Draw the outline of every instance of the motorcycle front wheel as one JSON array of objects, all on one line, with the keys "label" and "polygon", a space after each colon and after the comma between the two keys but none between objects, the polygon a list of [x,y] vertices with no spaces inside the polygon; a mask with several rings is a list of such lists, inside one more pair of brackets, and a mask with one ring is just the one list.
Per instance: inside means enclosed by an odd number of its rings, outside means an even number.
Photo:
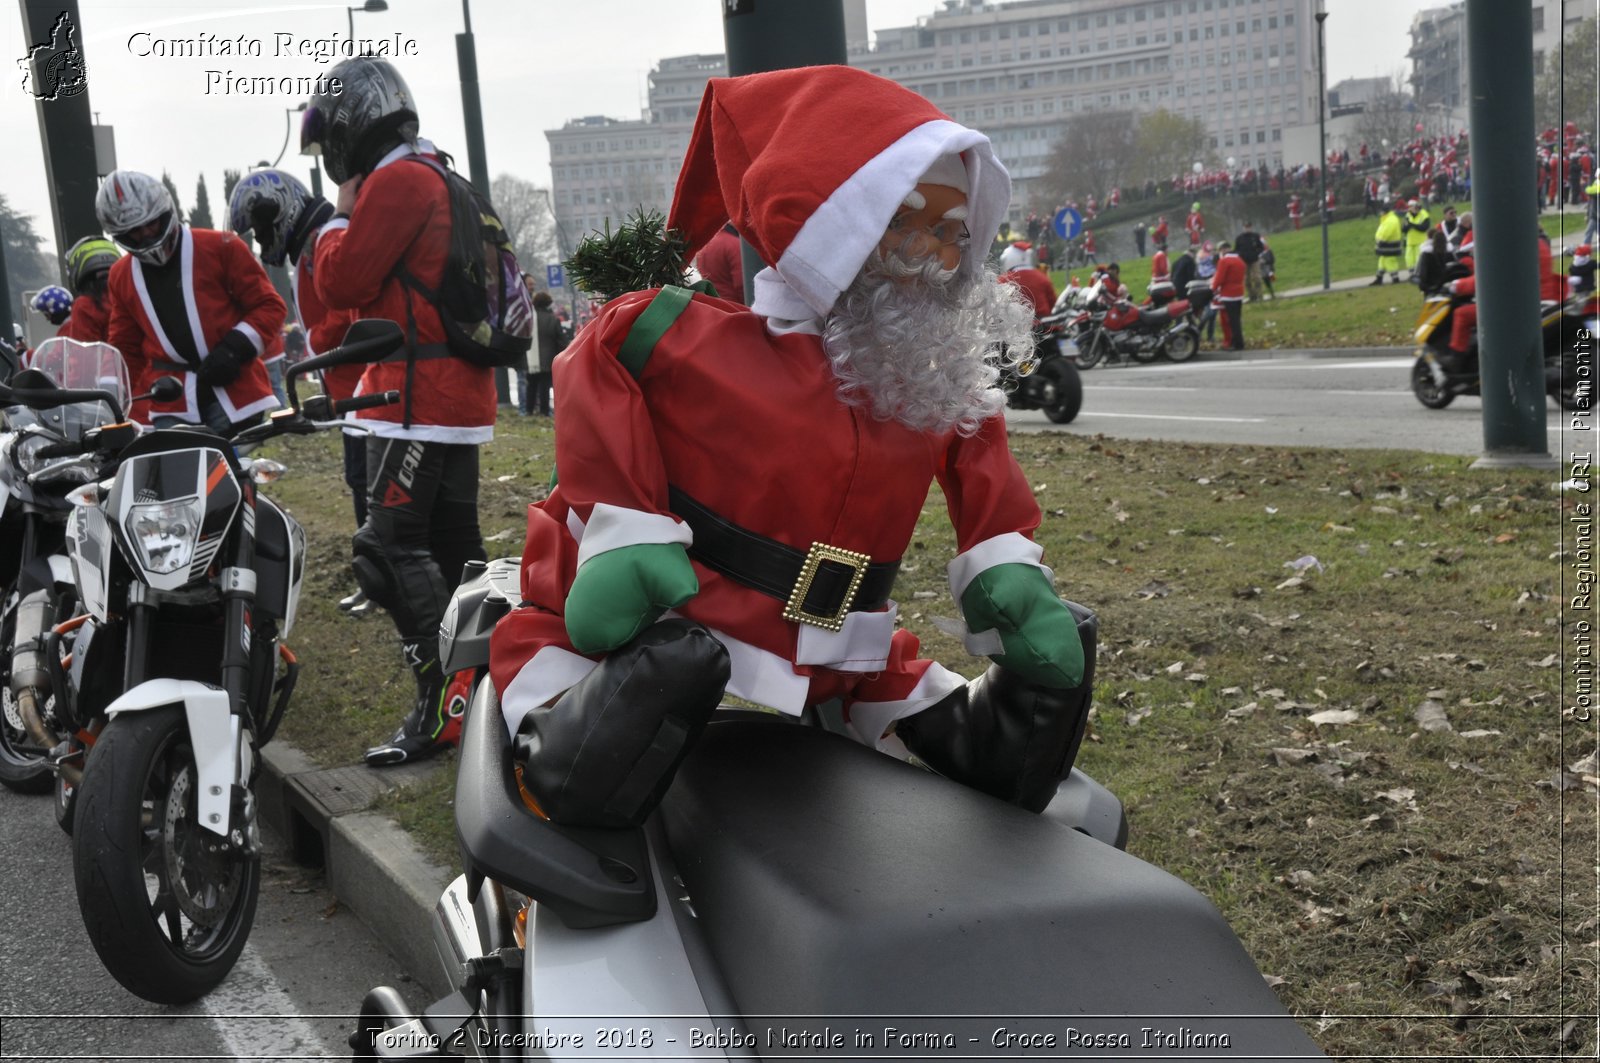
[{"label": "motorcycle front wheel", "polygon": [[74,867],[79,904],[88,936],[106,968],[128,991],[157,1004],[182,1004],[196,999],[217,986],[232,968],[248,938],[260,888],[260,863],[199,824],[196,808],[198,779],[182,707],[173,706],[116,717],[107,725],[91,751],[78,793],[74,838]]},{"label": "motorcycle front wheel", "polygon": [[1064,359],[1058,358],[1044,362],[1038,370],[1055,388],[1055,400],[1043,409],[1050,422],[1060,424],[1070,423],[1079,413],[1082,403],[1082,384],[1077,368]]},{"label": "motorcycle front wheel", "polygon": [[1426,407],[1433,409],[1444,409],[1454,400],[1455,393],[1448,388],[1437,383],[1434,378],[1429,365],[1423,358],[1417,358],[1414,363],[1411,374],[1411,384],[1414,395]]},{"label": "motorcycle front wheel", "polygon": [[24,727],[20,709],[11,688],[11,659],[20,595],[13,586],[7,590],[0,615],[0,784],[16,793],[37,794],[50,792],[54,783],[52,771],[46,756],[23,751],[34,743]]},{"label": "motorcycle front wheel", "polygon": [[1105,348],[1109,345],[1103,331],[1096,329],[1089,334],[1087,343],[1080,337],[1078,344],[1077,365],[1080,369],[1090,369],[1099,364],[1105,355]]},{"label": "motorcycle front wheel", "polygon": [[1187,361],[1197,353],[1199,348],[1199,338],[1198,331],[1188,328],[1168,335],[1165,346],[1165,354],[1172,362],[1179,363]]}]

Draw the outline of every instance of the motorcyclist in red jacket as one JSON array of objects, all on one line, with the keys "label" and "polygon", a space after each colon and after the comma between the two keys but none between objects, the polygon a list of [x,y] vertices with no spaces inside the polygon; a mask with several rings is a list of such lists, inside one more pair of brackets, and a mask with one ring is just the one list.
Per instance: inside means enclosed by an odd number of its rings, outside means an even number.
[{"label": "motorcyclist in red jacket", "polygon": [[328,79],[342,89],[312,98],[302,125],[302,151],[321,154],[327,174],[340,185],[335,215],[317,234],[313,259],[316,293],[331,310],[398,322],[408,335],[404,351],[366,369],[356,392],[401,391],[402,403],[362,411],[358,420],[372,432],[366,443],[368,520],[351,542],[357,579],[369,598],[390,611],[418,689],[412,708],[389,741],[366,751],[369,765],[392,765],[433,753],[454,739],[459,730],[459,710],[445,704],[445,682],[438,656],[438,630],[445,606],[466,562],[486,558],[477,513],[480,445],[492,439],[497,406],[492,371],[451,355],[441,316],[423,290],[439,291],[453,240],[447,179],[429,162],[444,158],[420,135],[413,95],[395,67],[381,58],[359,57],[337,64]]}]

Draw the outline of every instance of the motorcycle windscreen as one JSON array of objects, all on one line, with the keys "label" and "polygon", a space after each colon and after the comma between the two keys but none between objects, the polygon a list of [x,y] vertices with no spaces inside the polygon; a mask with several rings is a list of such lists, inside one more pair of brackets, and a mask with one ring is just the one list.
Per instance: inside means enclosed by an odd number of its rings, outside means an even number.
[{"label": "motorcycle windscreen", "polygon": [[114,517],[124,555],[152,588],[172,591],[205,576],[230,527],[242,497],[238,483],[221,451],[208,446],[191,449],[143,454],[127,459],[117,473],[108,506]]}]

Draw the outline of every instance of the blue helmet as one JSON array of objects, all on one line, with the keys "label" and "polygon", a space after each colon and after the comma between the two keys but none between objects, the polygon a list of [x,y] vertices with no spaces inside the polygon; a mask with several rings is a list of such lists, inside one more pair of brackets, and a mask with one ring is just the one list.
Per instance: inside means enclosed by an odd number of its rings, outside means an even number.
[{"label": "blue helmet", "polygon": [[270,266],[279,266],[284,263],[290,239],[311,196],[305,186],[293,175],[278,169],[256,170],[241,178],[232,191],[229,204],[229,227],[248,240],[252,231],[259,246],[261,261]]},{"label": "blue helmet", "polygon": [[37,292],[29,304],[31,308],[40,312],[54,325],[58,326],[65,321],[72,311],[73,295],[60,285],[50,285]]}]

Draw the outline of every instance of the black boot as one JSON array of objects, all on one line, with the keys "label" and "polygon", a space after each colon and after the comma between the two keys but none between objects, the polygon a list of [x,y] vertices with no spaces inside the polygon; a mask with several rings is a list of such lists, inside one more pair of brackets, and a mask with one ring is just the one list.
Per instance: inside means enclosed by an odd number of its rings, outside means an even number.
[{"label": "black boot", "polygon": [[1092,613],[1074,605],[1084,650],[1085,670],[1081,684],[1066,690],[1036,686],[997,665],[929,708],[897,721],[896,732],[911,752],[937,773],[1033,812],[1042,811],[1054,797],[1058,786],[1069,774],[1084,732],[1092,694],[1097,622]]},{"label": "black boot", "polygon": [[401,641],[405,658],[412,668],[417,687],[417,695],[412,709],[387,743],[367,749],[364,755],[365,762],[372,767],[390,766],[431,756],[452,744],[454,728],[443,701],[446,681],[438,656],[436,638],[409,638]]},{"label": "black boot", "polygon": [[522,782],[550,821],[572,826],[616,828],[639,825],[658,804],[682,762],[722,698],[731,670],[726,648],[702,626],[677,617],[658,622],[612,653],[549,708],[534,709],[523,719],[513,742],[513,756],[522,767]]}]

